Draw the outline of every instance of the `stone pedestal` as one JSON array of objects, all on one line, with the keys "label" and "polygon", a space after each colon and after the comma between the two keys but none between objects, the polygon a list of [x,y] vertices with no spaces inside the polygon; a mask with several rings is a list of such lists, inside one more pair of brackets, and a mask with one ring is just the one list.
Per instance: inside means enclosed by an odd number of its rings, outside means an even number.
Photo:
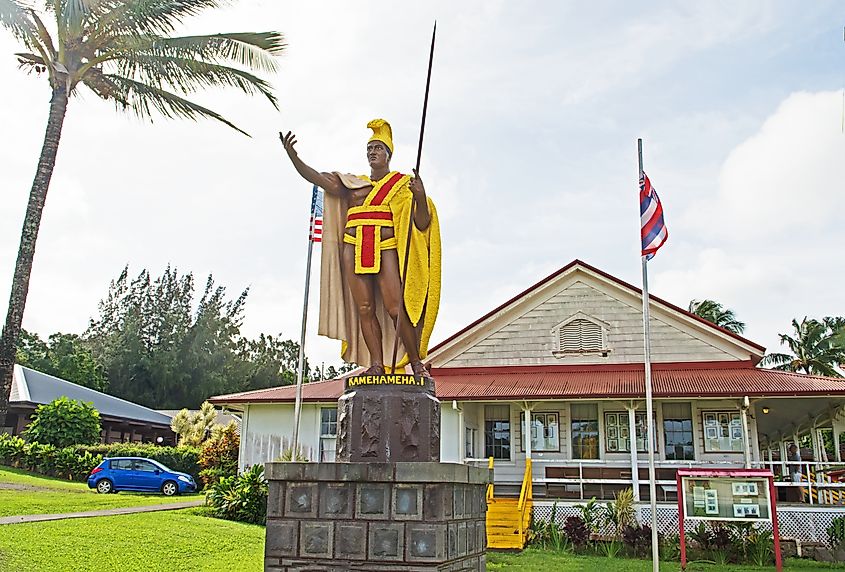
[{"label": "stone pedestal", "polygon": [[430,462],[362,463],[267,463],[266,468],[269,492],[265,555],[265,572],[359,571],[364,572],[439,571],[482,571],[486,569],[486,488],[492,477],[491,471],[459,464]]},{"label": "stone pedestal", "polygon": [[349,377],[345,383],[345,392],[338,401],[338,417],[337,460],[348,462],[427,462],[440,460],[440,402],[435,396],[435,384],[433,379],[404,374],[364,376]]}]

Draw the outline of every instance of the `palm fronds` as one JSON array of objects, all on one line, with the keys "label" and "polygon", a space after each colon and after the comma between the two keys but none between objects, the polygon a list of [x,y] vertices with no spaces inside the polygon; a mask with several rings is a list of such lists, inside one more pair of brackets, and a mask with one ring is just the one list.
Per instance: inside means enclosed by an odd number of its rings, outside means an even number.
[{"label": "palm fronds", "polygon": [[708,321],[729,331],[738,334],[743,334],[746,325],[743,321],[738,320],[733,310],[725,308],[722,304],[709,299],[701,300],[694,299],[690,301],[688,308],[689,311]]},{"label": "palm fronds", "polygon": [[832,377],[843,377],[836,367],[845,362],[845,341],[840,330],[836,330],[831,327],[837,325],[833,318],[826,318],[822,321],[804,317],[800,323],[796,319],[792,320],[794,335],[779,334],[781,344],[786,346],[791,353],[772,353],[765,356],[760,365],[769,365],[778,370],[789,371]]}]

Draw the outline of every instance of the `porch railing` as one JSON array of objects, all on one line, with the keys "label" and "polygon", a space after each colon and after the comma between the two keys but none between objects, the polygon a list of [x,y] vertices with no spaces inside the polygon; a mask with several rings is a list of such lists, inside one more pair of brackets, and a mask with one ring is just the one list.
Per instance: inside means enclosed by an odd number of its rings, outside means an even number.
[{"label": "porch railing", "polygon": [[[776,480],[790,475],[786,471],[787,465],[796,465],[800,464],[780,461],[754,461],[751,466],[755,468],[769,468],[776,476],[775,487],[803,487],[805,502],[809,504],[845,504],[845,465],[827,462],[801,462],[803,480],[798,482],[789,480]],[[567,477],[546,477],[544,471],[538,476],[532,473],[530,482],[534,485],[553,485],[576,486],[581,499],[585,498],[584,491],[585,485],[622,485],[633,486],[634,477],[603,477],[585,476],[585,472],[599,468],[618,468],[631,470],[631,463],[627,461],[599,460],[559,460],[534,458],[527,461],[533,464],[566,468],[577,468],[577,476]],[[722,467],[742,467],[743,463],[724,461],[660,461],[655,464],[656,468],[674,470],[681,468]],[[677,493],[675,476],[670,479],[657,479],[654,484],[662,489],[664,494]],[[520,499],[524,488],[524,482],[499,480],[498,484],[520,485]],[[486,461],[492,466],[492,459],[481,459],[467,458],[464,462],[477,465]],[[649,486],[648,476],[636,479],[640,486]],[[647,466],[644,461],[637,464],[638,469],[643,469]],[[839,473],[843,475],[831,477],[829,473]],[[492,494],[492,484],[488,489],[488,494]]]}]

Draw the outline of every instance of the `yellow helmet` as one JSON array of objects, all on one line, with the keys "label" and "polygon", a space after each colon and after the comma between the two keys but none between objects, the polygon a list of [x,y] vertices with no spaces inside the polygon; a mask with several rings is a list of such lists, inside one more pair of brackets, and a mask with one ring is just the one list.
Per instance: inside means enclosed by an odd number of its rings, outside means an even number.
[{"label": "yellow helmet", "polygon": [[392,130],[390,125],[385,119],[374,119],[367,124],[367,127],[373,130],[373,134],[367,142],[378,141],[384,143],[392,155],[394,149],[392,137]]}]

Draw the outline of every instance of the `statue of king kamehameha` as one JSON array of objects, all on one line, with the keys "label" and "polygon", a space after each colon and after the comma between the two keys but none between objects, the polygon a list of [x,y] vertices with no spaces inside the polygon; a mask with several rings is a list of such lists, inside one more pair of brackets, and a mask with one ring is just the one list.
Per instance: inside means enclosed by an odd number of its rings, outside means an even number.
[{"label": "statue of king kamehameha", "polygon": [[[294,133],[280,134],[285,150],[298,173],[309,182],[325,189],[318,334],[342,341],[342,357],[346,362],[370,365],[364,375],[379,375],[390,369],[383,356],[392,354],[396,332],[395,324],[398,316],[399,359],[397,371],[409,363],[415,376],[429,376],[422,362],[426,356],[429,341],[439,307],[441,266],[439,225],[435,208],[416,170],[413,177],[390,169],[389,164],[394,150],[391,127],[384,119],[375,119],[366,126],[374,131],[365,148],[371,171],[369,176],[316,171],[301,160],[294,147],[297,142]],[[407,256],[407,272],[403,282],[400,277]]]}]

